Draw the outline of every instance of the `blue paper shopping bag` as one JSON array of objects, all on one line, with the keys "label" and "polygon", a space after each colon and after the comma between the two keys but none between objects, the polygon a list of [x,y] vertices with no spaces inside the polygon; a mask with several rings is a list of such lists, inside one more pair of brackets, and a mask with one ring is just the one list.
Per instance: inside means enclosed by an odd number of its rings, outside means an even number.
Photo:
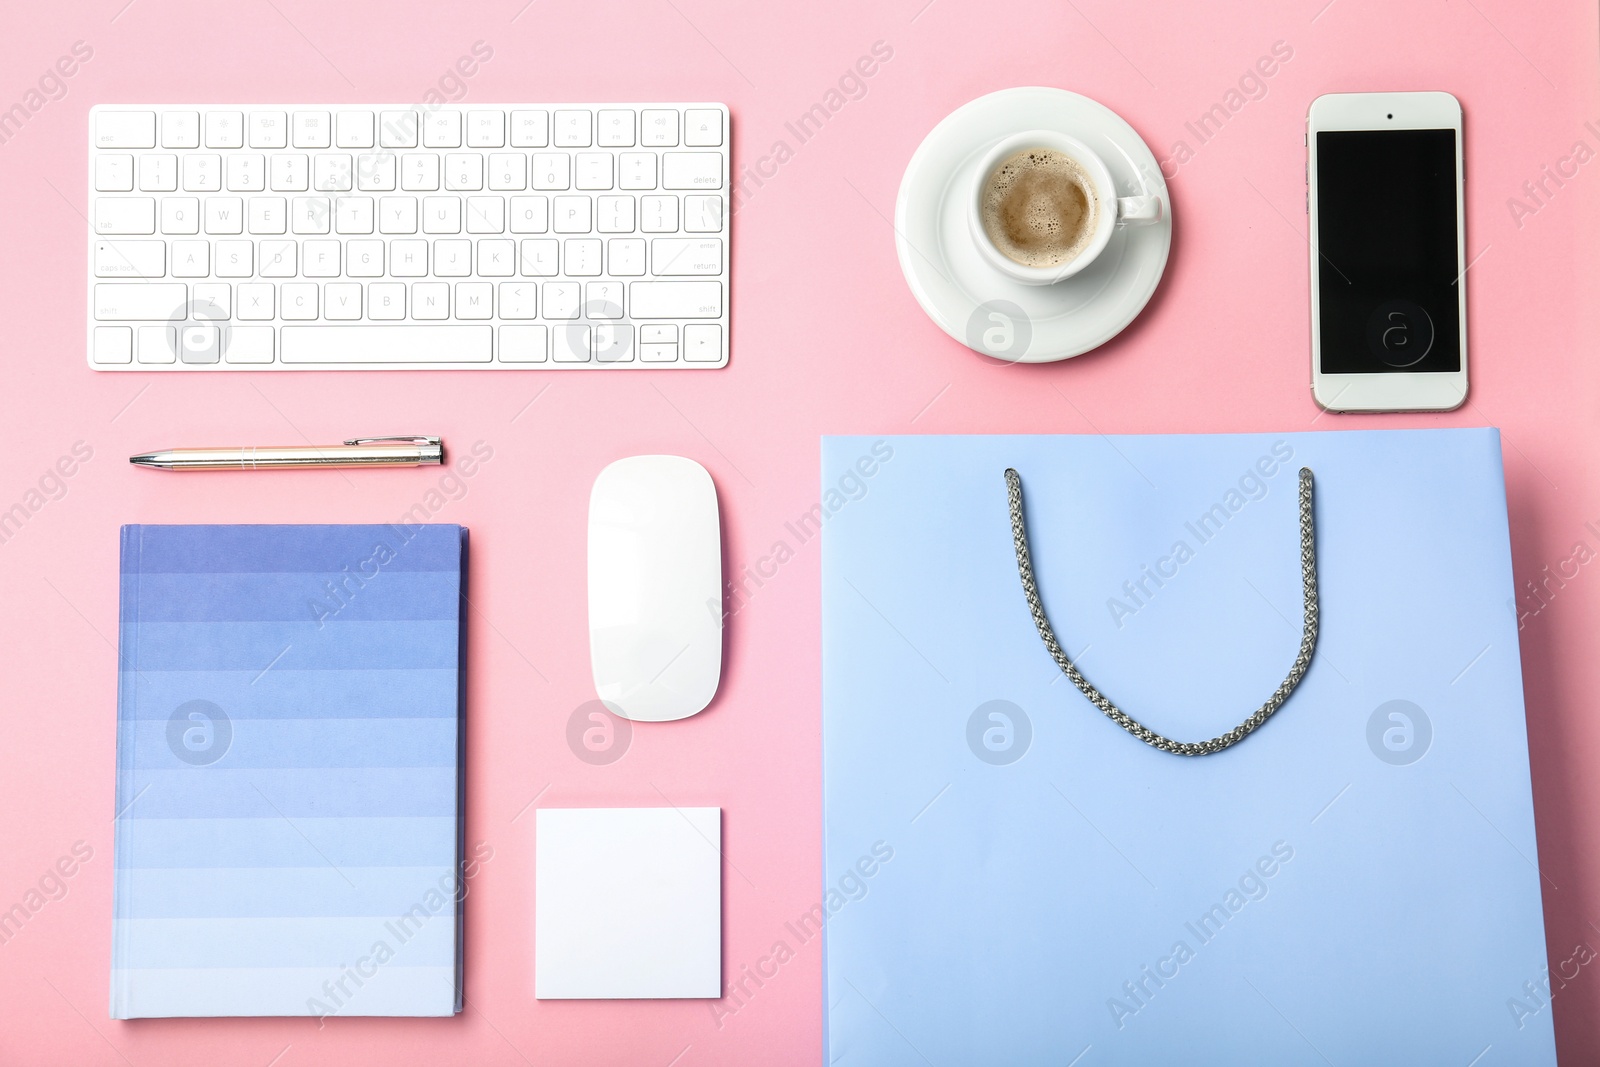
[{"label": "blue paper shopping bag", "polygon": [[[1216,436],[833,437],[823,441],[823,485],[841,495],[824,528],[823,612],[827,1051],[828,1064],[1554,1064],[1554,1052],[1500,445],[1493,429]],[[1304,557],[1315,560],[1314,648],[1303,676],[1260,727],[1212,755],[1176,756],[1136,737],[1085,696],[1047,651],[1020,577],[1005,471],[1015,469],[1038,604],[1065,656],[1107,703],[1158,736],[1186,744],[1226,735],[1290,682],[1308,623]],[[1311,471],[1315,503],[1301,528],[1300,469]]]}]

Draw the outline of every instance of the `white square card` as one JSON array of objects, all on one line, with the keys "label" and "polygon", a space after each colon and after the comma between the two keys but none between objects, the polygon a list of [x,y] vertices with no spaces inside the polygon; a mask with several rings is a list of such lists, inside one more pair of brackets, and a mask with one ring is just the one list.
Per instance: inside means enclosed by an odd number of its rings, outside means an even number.
[{"label": "white square card", "polygon": [[721,994],[721,895],[720,808],[550,808],[537,810],[535,990],[538,999],[718,998]]}]

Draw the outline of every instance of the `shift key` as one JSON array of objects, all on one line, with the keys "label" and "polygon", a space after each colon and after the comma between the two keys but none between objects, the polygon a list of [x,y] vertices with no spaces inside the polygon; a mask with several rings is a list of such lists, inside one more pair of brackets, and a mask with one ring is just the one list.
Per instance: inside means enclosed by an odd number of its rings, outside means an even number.
[{"label": "shift key", "polygon": [[629,314],[636,319],[655,319],[720,318],[722,313],[722,287],[720,282],[664,282],[634,282],[629,285]]},{"label": "shift key", "polygon": [[93,311],[95,320],[120,320],[161,321],[186,318],[187,286],[182,283],[156,283],[125,282],[121,283],[99,283],[94,286]]}]

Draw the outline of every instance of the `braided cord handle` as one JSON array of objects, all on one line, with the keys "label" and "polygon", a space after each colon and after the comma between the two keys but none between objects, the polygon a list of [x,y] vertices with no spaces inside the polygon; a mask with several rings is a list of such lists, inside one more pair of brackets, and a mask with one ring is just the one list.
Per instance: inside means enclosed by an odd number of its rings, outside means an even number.
[{"label": "braided cord handle", "polygon": [[1049,654],[1064,674],[1096,708],[1139,740],[1162,751],[1181,756],[1202,756],[1217,753],[1235,745],[1258,728],[1285,703],[1310,667],[1318,635],[1318,602],[1312,472],[1303,466],[1298,477],[1300,548],[1303,593],[1303,633],[1298,653],[1282,683],[1258,709],[1232,730],[1205,741],[1179,742],[1152,731],[1116,706],[1087,680],[1063,650],[1046,616],[1033,571],[1024,515],[1021,479],[1013,468],[1005,471],[1014,544],[1021,584],[1032,618]]}]

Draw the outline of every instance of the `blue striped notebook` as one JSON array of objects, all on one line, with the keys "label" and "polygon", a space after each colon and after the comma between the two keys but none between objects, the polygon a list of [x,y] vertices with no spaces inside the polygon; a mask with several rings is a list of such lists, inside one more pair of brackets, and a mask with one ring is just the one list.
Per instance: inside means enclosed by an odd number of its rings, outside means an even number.
[{"label": "blue striped notebook", "polygon": [[460,1011],[464,604],[467,531],[456,525],[129,526],[122,529],[114,912],[110,1010],[111,1017],[344,1015],[443,1016]]}]

